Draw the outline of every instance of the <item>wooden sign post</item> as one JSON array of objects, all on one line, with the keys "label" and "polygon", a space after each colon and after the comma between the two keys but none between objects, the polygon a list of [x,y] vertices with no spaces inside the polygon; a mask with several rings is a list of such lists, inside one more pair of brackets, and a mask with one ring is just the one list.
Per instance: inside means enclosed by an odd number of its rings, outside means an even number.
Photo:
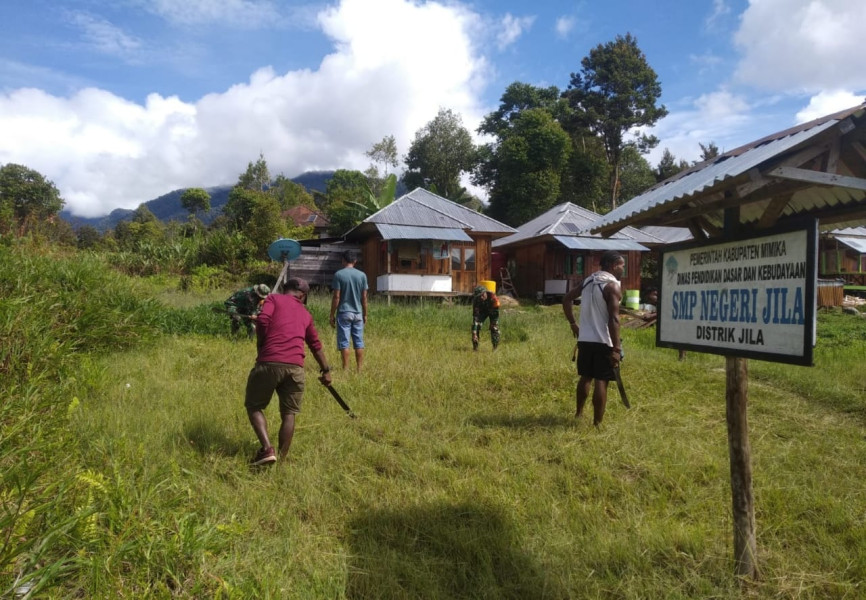
[{"label": "wooden sign post", "polygon": [[658,346],[726,355],[726,412],[734,534],[734,557],[736,574],[756,578],[759,574],[747,409],[748,403],[748,358],[811,366],[815,335],[815,315],[817,300],[817,221],[750,235],[728,235],[723,239],[707,240],[665,248],[661,254],[657,338]]},{"label": "wooden sign post", "polygon": [[747,412],[748,398],[748,359],[738,357],[728,356],[726,360],[726,417],[728,436],[733,523],[734,527],[734,547],[735,569],[737,574],[757,578],[759,574],[757,556],[755,515],[752,486],[751,453],[748,432]]}]

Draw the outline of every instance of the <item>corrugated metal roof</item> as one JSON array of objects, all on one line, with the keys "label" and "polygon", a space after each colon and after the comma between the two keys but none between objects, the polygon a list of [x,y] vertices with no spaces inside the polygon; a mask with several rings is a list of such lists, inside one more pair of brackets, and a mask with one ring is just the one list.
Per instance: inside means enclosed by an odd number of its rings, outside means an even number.
[{"label": "corrugated metal roof", "polygon": [[837,241],[849,247],[862,254],[866,253],[866,238],[854,237],[838,236],[834,236]]},{"label": "corrugated metal roof", "polygon": [[[602,238],[599,234],[590,233],[591,228],[602,216],[587,209],[574,204],[567,202],[556,206],[517,228],[517,232],[510,236],[493,241],[493,246],[497,248],[523,243],[529,243],[545,237],[551,237]],[[627,227],[610,237],[620,240],[651,244],[660,244],[664,241],[648,233],[631,227]],[[628,250],[624,246],[615,249]]]},{"label": "corrugated metal roof", "polygon": [[515,229],[478,212],[439,196],[421,188],[416,189],[398,199],[366,219],[364,223],[386,224],[428,227],[457,228],[474,232],[506,235],[513,233]]},{"label": "corrugated metal roof", "polygon": [[565,236],[554,236],[555,240],[561,243],[569,249],[574,250],[607,251],[605,250],[631,251],[648,251],[648,248],[634,241],[610,238],[581,237]]},{"label": "corrugated metal roof", "polygon": [[866,227],[848,227],[850,228],[836,229],[829,232],[828,235],[833,236],[841,235],[844,236],[853,236],[862,237],[866,238]]},{"label": "corrugated metal roof", "polygon": [[404,225],[398,225],[383,223],[379,223],[375,226],[381,234],[384,240],[402,239],[417,240],[432,240],[451,241],[472,242],[472,238],[467,235],[462,229],[450,228],[428,227],[424,227]]},{"label": "corrugated metal roof", "polygon": [[677,243],[692,240],[693,236],[687,228],[681,227],[649,226],[643,226],[640,230],[662,240],[666,244]]},{"label": "corrugated metal roof", "polygon": [[[739,206],[741,224],[758,223],[777,194],[771,194],[772,187],[766,188],[768,192],[755,202],[747,198],[736,205],[736,186],[753,183],[753,178],[761,175],[759,169],[775,168],[782,160],[811,145],[829,144],[839,136],[845,136],[849,142],[862,143],[866,123],[863,117],[866,103],[766,137],[726,153],[712,160],[695,166],[668,179],[608,213],[593,227],[593,231],[610,233],[626,225],[669,225],[677,222],[683,211],[700,215],[710,226],[721,227],[723,223],[723,211],[726,206]],[[792,194],[781,214],[780,219],[806,215],[827,216],[831,209],[861,205],[866,201],[866,191],[837,185],[802,184],[795,188],[774,182],[781,190],[778,195]],[[862,167],[862,159],[849,161]],[[849,134],[852,129],[861,130],[857,135]],[[764,174],[765,179],[775,179],[773,175]]]}]

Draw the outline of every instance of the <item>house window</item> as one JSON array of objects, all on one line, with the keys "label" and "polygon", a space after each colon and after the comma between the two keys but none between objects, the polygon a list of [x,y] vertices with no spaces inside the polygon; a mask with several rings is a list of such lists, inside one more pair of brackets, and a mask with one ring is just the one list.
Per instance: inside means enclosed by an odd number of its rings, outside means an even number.
[{"label": "house window", "polygon": [[422,258],[422,248],[418,241],[407,240],[395,243],[396,249],[398,270],[401,272],[408,272],[417,271],[421,269],[425,263],[425,258]]},{"label": "house window", "polygon": [[464,248],[464,270],[469,271],[475,271],[476,266],[475,261],[475,248]]},{"label": "house window", "polygon": [[462,249],[458,247],[452,247],[451,252],[452,270],[462,270]]},{"label": "house window", "polygon": [[452,271],[461,271],[475,271],[476,265],[476,252],[474,247],[460,247],[452,246],[451,251]]},{"label": "house window", "polygon": [[564,271],[565,275],[578,275],[582,276],[584,273],[584,257],[580,255],[567,254],[565,258]]}]

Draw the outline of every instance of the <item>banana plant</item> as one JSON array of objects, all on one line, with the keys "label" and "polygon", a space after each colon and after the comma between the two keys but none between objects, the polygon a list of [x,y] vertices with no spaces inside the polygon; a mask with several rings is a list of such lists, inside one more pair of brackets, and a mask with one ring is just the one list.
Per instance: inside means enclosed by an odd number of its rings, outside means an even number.
[{"label": "banana plant", "polygon": [[395,198],[397,180],[396,175],[392,173],[385,178],[383,187],[378,196],[374,194],[368,183],[365,185],[363,202],[350,201],[346,201],[347,204],[352,206],[359,210],[359,221],[362,221],[376,212],[389,205]]}]

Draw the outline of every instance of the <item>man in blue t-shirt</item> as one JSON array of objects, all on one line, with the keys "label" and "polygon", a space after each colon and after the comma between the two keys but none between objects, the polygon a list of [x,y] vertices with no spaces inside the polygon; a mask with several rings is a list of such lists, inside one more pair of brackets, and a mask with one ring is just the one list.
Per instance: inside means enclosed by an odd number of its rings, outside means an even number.
[{"label": "man in blue t-shirt", "polygon": [[364,348],[363,333],[368,314],[367,309],[367,296],[368,284],[366,274],[354,267],[356,260],[354,251],[348,249],[342,256],[343,268],[337,271],[332,283],[333,294],[329,322],[337,331],[337,345],[341,354],[343,370],[348,367],[350,354],[349,347],[349,339],[351,338],[355,353],[357,371],[360,372],[363,364]]}]

